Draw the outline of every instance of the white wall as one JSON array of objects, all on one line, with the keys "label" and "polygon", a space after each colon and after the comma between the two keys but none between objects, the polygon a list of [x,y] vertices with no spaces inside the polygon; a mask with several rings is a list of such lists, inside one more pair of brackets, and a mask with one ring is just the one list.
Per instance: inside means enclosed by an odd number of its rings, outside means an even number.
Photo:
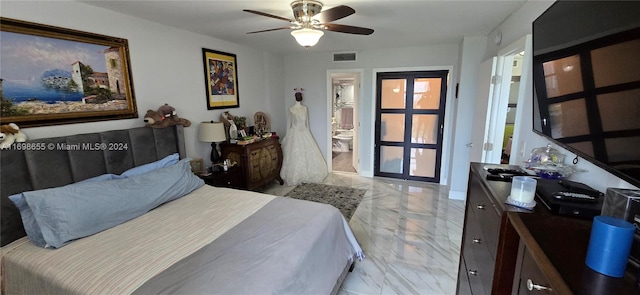
[{"label": "white wall", "polygon": [[[300,87],[305,89],[303,103],[309,108],[309,119],[311,131],[323,155],[328,156],[329,127],[327,104],[329,97],[327,91],[327,71],[343,69],[362,69],[364,73],[362,79],[362,95],[359,107],[360,135],[358,144],[360,159],[360,175],[367,176],[373,176],[373,153],[374,139],[373,128],[375,113],[374,71],[378,69],[423,68],[451,68],[449,89],[455,87],[456,79],[458,48],[457,44],[442,44],[444,45],[391,49],[374,49],[357,52],[357,62],[332,62],[332,53],[328,52],[320,53],[305,52],[300,54],[285,56],[285,86],[287,99],[284,107],[285,111],[295,102],[293,89]],[[445,181],[448,174],[448,167],[444,167],[442,177]],[[445,136],[450,136],[451,132],[447,132]],[[445,151],[450,148],[445,146]]]},{"label": "white wall", "polygon": [[[483,61],[497,55],[500,50],[525,36],[532,33],[532,24],[534,20],[556,1],[554,0],[530,0],[525,2],[521,8],[516,11],[501,24],[492,30],[488,36],[486,52]],[[495,43],[497,33],[502,35],[500,44]]]},{"label": "white wall", "polygon": [[193,125],[185,130],[185,137],[188,157],[203,157],[207,163],[211,145],[197,141],[198,122],[212,120],[218,121],[223,110],[206,110],[202,48],[237,54],[238,80],[238,90],[241,108],[228,109],[232,114],[246,116],[249,124],[253,124],[253,114],[258,111],[263,111],[270,116],[273,131],[284,134],[286,122],[279,118],[286,117],[282,106],[284,102],[284,61],[282,57],[243,46],[147,21],[73,1],[2,1],[1,16],[6,17],[128,39],[130,52],[132,77],[139,118],[43,127],[26,128],[22,129],[31,139],[143,126],[142,118],[147,109],[156,109],[164,103],[168,103],[176,108],[179,116],[189,119]]},{"label": "white wall", "polygon": [[466,195],[469,173],[470,148],[466,145],[471,142],[472,133],[471,135],[476,95],[478,68],[483,59],[487,39],[484,35],[479,37],[465,37],[460,46],[460,62],[461,68],[459,80],[460,81],[459,92],[456,102],[455,129],[453,145],[451,146],[453,156],[451,163],[450,187],[449,198],[456,199],[465,199]]}]

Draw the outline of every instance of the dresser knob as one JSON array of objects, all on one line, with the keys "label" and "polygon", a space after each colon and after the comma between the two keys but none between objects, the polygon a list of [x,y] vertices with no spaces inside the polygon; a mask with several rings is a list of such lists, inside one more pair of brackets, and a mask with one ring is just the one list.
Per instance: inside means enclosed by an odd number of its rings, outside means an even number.
[{"label": "dresser knob", "polygon": [[484,208],[485,210],[485,205],[479,204],[478,206],[477,204],[477,209],[483,210]]},{"label": "dresser knob", "polygon": [[529,291],[533,291],[534,289],[537,291],[547,290],[551,291],[551,288],[546,287],[544,286],[538,285],[533,283],[531,279],[528,279],[527,282],[527,288]]},{"label": "dresser knob", "polygon": [[478,238],[475,238],[471,241],[476,244],[481,244],[482,240]]},{"label": "dresser knob", "polygon": [[470,270],[469,273],[471,275],[476,276],[478,275],[478,271],[476,270]]}]

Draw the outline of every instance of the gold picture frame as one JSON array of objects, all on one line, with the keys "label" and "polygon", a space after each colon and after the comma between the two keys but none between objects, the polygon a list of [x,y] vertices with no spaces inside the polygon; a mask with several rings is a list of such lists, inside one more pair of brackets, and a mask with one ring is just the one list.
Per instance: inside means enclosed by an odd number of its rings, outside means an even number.
[{"label": "gold picture frame", "polygon": [[13,19],[0,17],[0,34],[2,55],[2,66],[0,70],[0,94],[2,101],[0,120],[2,124],[15,123],[22,127],[52,125],[132,118],[138,117],[132,82],[128,43],[127,39],[113,37]]},{"label": "gold picture frame", "polygon": [[235,54],[228,53],[202,48],[203,55],[204,73],[206,92],[206,101],[208,110],[224,108],[239,108],[239,103],[237,69],[237,59]]}]

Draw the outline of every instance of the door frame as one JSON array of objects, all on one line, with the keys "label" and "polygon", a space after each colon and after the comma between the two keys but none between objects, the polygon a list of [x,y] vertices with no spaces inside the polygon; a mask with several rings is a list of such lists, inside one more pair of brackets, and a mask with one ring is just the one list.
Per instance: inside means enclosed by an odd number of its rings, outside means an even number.
[{"label": "door frame", "polygon": [[361,84],[364,74],[364,69],[333,69],[331,70],[327,70],[327,91],[326,122],[328,123],[326,136],[327,140],[327,144],[325,158],[328,170],[331,174],[333,170],[332,165],[332,146],[333,142],[332,137],[331,123],[332,111],[332,101],[333,89],[332,76],[336,74],[351,74],[355,76],[354,85],[354,127],[353,140],[354,150],[353,152],[354,162],[358,163],[358,167],[354,167],[356,170],[358,175],[361,175],[359,152],[361,148],[360,139],[360,121],[361,105],[360,101],[363,96]]},{"label": "door frame", "polygon": [[499,52],[499,55],[513,53],[521,49],[525,53],[522,60],[521,81],[518,91],[518,96],[513,135],[511,149],[511,156],[509,162],[510,165],[519,165],[522,161],[521,157],[525,157],[525,143],[520,139],[524,134],[518,130],[523,130],[522,126],[532,126],[528,124],[524,124],[523,119],[525,117],[524,112],[530,112],[531,109],[525,107],[525,99],[529,96],[528,89],[530,89],[527,85],[532,79],[532,58],[533,54],[532,45],[532,34],[528,34],[511,44]]},{"label": "door frame", "polygon": [[469,160],[472,162],[486,162],[487,152],[485,148],[485,143],[489,143],[488,136],[490,120],[493,116],[492,112],[493,108],[494,92],[496,83],[492,81],[494,77],[497,77],[496,71],[497,65],[497,56],[484,61],[478,66],[477,75],[477,82],[475,94],[475,102],[472,122],[473,122],[469,146]]},{"label": "door frame", "polygon": [[[383,114],[402,114],[404,118],[403,142],[383,142],[379,135],[382,130],[381,121],[376,121],[376,132],[374,135],[375,151],[374,166],[374,175],[385,177],[398,178],[403,179],[439,183],[440,178],[443,144],[442,146],[446,106],[446,92],[449,86],[449,71],[440,71],[400,72],[392,72],[378,73],[376,80],[377,88],[381,87],[384,80],[395,80],[400,79],[406,81],[405,96],[405,107],[400,109],[387,109],[377,108],[375,116],[379,120]],[[416,79],[440,79],[440,90],[438,94],[438,107],[435,109],[415,109]],[[431,177],[425,176],[411,175],[411,158],[412,152],[416,149],[426,149],[435,151],[434,175]],[[431,116],[436,115],[438,119],[436,125],[435,143],[413,142],[413,134],[416,115],[420,116],[425,115]],[[381,171],[380,157],[382,146],[394,146],[403,148],[402,162],[403,162],[401,174]],[[376,95],[376,102],[380,104],[383,98],[380,89],[378,89]]]},{"label": "door frame", "polygon": [[[518,98],[514,126],[515,126],[511,149],[512,156],[521,149],[518,128],[522,124],[524,96],[526,96],[525,85],[531,74],[531,35],[528,34],[499,51],[497,55],[481,63],[482,64],[494,60],[489,81],[483,80],[477,83],[487,83],[491,85],[478,85],[478,89],[482,87],[489,87],[486,106],[486,113],[482,114],[477,106],[473,116],[482,116],[474,119],[476,127],[481,122],[485,122],[484,130],[477,130],[478,134],[483,133],[482,141],[478,142],[479,137],[472,137],[470,155],[470,160],[486,163],[500,164],[502,154],[502,145],[504,138],[504,128],[506,121],[512,74],[514,55],[524,50],[521,78],[521,82],[518,90]],[[511,156],[509,163],[513,165],[518,165],[518,160]],[[478,153],[477,149],[481,149],[481,156],[479,160],[472,157]],[[485,77],[482,73],[478,73],[479,78]],[[490,145],[491,149],[486,149],[484,145]]]},{"label": "door frame", "polygon": [[[520,134],[516,131],[522,123],[524,99],[526,95],[524,81],[529,81],[531,74],[531,47],[532,37],[528,34],[500,50],[497,55],[498,61],[496,68],[496,74],[499,78],[499,82],[493,97],[494,101],[490,109],[490,125],[487,126],[488,132],[486,141],[493,143],[493,150],[486,155],[484,162],[489,163],[500,163],[501,155],[501,148],[504,136],[504,129],[508,107],[508,102],[510,90],[510,85],[512,77],[512,68],[513,56],[518,53],[524,51],[521,78],[521,82],[518,90],[518,96],[517,105],[514,123],[515,128],[512,141],[511,154],[513,155],[520,150]],[[518,160],[511,156],[509,163],[513,165],[519,165]]]},{"label": "door frame", "polygon": [[[375,96],[377,90],[375,81],[376,81],[378,73],[389,72],[406,72],[429,71],[435,71],[446,70],[450,73],[447,82],[447,87],[445,107],[445,116],[443,132],[442,150],[440,170],[440,180],[439,184],[443,185],[447,185],[449,181],[448,177],[451,165],[453,133],[454,117],[455,105],[458,101],[454,99],[455,90],[457,85],[454,83],[454,79],[457,75],[453,65],[445,65],[441,66],[404,67],[390,68],[373,68],[371,78],[371,96],[366,98],[372,100],[370,112],[375,115],[378,106]],[[370,163],[372,168],[365,176],[373,177],[375,156],[374,135],[375,137],[376,116],[372,115],[369,124],[369,131],[371,136],[372,144],[368,146],[371,157],[367,159]]]}]

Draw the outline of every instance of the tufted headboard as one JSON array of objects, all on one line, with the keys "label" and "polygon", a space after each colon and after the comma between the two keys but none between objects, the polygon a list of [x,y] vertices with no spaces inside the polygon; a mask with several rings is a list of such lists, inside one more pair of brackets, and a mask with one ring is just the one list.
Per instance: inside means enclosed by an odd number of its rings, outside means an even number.
[{"label": "tufted headboard", "polygon": [[0,203],[1,207],[0,218],[0,247],[26,235],[18,209],[14,205],[7,197],[21,192],[62,186],[107,173],[119,174],[133,167],[156,161],[174,153],[179,153],[181,159],[185,157],[184,126],[176,125],[161,129],[145,127],[101,132],[32,140],[20,148],[0,151]]}]

